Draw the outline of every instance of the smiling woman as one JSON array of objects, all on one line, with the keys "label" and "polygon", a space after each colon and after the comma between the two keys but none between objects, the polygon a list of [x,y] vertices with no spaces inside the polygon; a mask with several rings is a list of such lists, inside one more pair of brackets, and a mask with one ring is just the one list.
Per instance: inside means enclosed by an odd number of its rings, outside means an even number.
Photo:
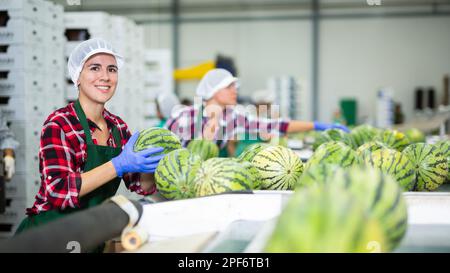
[{"label": "smiling woman", "polygon": [[72,81],[80,93],[77,101],[55,111],[46,120],[42,129],[39,152],[41,179],[41,186],[33,206],[27,210],[28,217],[23,220],[17,231],[19,233],[25,230],[64,216],[68,213],[95,206],[115,194],[123,178],[128,189],[144,195],[154,193],[156,188],[150,174],[155,170],[162,156],[154,156],[163,149],[159,148],[148,149],[138,152],[134,152],[133,147],[139,133],[132,136],[126,123],[119,117],[106,110],[105,105],[113,96],[117,87],[119,70],[123,63],[123,58],[115,52],[108,42],[101,39],[91,39],[83,42],[74,49],[68,60],[68,68]]},{"label": "smiling woman", "polygon": [[114,94],[117,85],[118,77],[118,69],[115,58],[112,55],[104,53],[98,53],[89,58],[89,59],[85,64],[78,81],[78,85],[80,93],[80,99],[84,100],[88,99],[93,102],[100,104],[104,104],[111,99]]}]

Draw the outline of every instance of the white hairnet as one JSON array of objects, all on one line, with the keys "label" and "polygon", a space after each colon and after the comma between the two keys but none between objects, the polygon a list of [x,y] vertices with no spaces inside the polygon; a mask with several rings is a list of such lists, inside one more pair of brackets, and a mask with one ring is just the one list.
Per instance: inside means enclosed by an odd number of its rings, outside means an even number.
[{"label": "white hairnet", "polygon": [[68,68],[69,74],[76,88],[77,86],[77,82],[80,74],[85,63],[88,58],[95,54],[100,53],[105,53],[110,54],[114,56],[116,60],[118,68],[120,69],[124,62],[123,57],[115,52],[111,45],[106,41],[100,38],[94,38],[82,42],[72,51],[68,60]]},{"label": "white hairnet", "polygon": [[197,87],[196,94],[202,97],[203,100],[207,100],[211,98],[218,91],[223,88],[224,88],[237,81],[238,79],[235,77],[228,71],[224,69],[214,69],[206,73],[202,79]]},{"label": "white hairnet", "polygon": [[167,119],[170,118],[172,111],[173,110],[175,106],[180,105],[180,102],[178,98],[175,94],[171,93],[162,93],[157,97],[157,101],[159,108],[160,111],[163,117]]}]

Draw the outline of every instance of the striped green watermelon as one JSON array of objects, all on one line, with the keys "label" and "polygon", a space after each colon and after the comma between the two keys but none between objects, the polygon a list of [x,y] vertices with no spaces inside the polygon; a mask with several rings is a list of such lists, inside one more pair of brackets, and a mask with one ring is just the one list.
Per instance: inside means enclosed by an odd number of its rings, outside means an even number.
[{"label": "striped green watermelon", "polygon": [[203,162],[199,169],[194,181],[194,189],[196,196],[204,196],[235,191],[246,191],[251,190],[253,185],[255,184],[254,179],[250,170],[232,158],[212,158]]},{"label": "striped green watermelon", "polygon": [[312,253],[336,253],[384,251],[385,239],[383,230],[380,223],[364,209],[359,200],[352,194],[339,188],[331,189],[327,187],[311,187],[306,189],[294,192],[279,216],[273,231],[265,244],[264,251],[279,253],[299,253],[303,252]]},{"label": "striped green watermelon", "polygon": [[400,132],[395,130],[390,130],[388,129],[383,131],[377,136],[375,140],[377,140],[385,144],[389,147],[396,150],[401,151],[409,145],[410,143],[409,139],[404,134]]},{"label": "striped green watermelon", "polygon": [[242,160],[235,158],[231,158],[236,161],[243,166],[248,169],[254,179],[253,180],[253,184],[251,187],[251,189],[256,190],[260,190],[261,188],[261,176],[257,168],[250,162]]},{"label": "striped green watermelon", "polygon": [[202,159],[198,155],[192,154],[186,149],[177,149],[167,154],[159,163],[155,173],[156,185],[159,193],[167,199],[182,199],[195,197],[194,190],[194,179],[196,174],[202,163]]},{"label": "striped green watermelon", "polygon": [[361,125],[357,126],[351,130],[350,135],[353,139],[356,144],[357,148],[358,147],[366,143],[374,140],[378,134],[379,130],[370,125],[364,124],[365,125]]},{"label": "striped green watermelon", "polygon": [[305,169],[308,169],[313,166],[319,164],[336,164],[342,167],[347,167],[361,163],[355,152],[352,148],[345,144],[341,142],[334,141],[330,141],[323,144],[317,149],[309,159],[306,164]]},{"label": "striped green watermelon", "polygon": [[322,132],[317,136],[313,145],[313,150],[315,151],[318,147],[324,143],[332,141],[338,141],[342,142],[346,144],[350,147],[352,148],[356,148],[357,147],[351,136],[347,133],[342,130],[338,129],[328,129]]},{"label": "striped green watermelon", "polygon": [[271,146],[264,149],[258,153],[254,157],[251,163],[258,169],[261,177],[261,188],[269,190],[293,190],[303,171],[304,166],[298,155],[288,148],[280,146]]},{"label": "striped green watermelon", "polygon": [[419,143],[409,145],[402,153],[409,158],[413,164],[416,175],[416,181],[414,190],[419,191],[432,191],[434,190],[444,183],[448,175],[448,165],[447,158],[443,154],[438,147],[430,144]]},{"label": "striped green watermelon", "polygon": [[207,140],[191,140],[187,146],[187,149],[192,153],[197,154],[204,160],[206,160],[210,158],[217,157],[219,156],[219,148],[214,142]]},{"label": "striped green watermelon", "polygon": [[364,161],[367,164],[381,170],[381,171],[390,175],[400,184],[404,191],[410,191],[414,188],[416,177],[413,164],[410,159],[400,152],[392,149],[385,148],[372,152],[370,156],[365,158]]},{"label": "striped green watermelon", "polygon": [[388,148],[384,143],[377,141],[370,141],[358,147],[358,148],[356,151],[357,156],[363,160],[368,156],[370,156],[371,152],[382,149],[383,148]]},{"label": "striped green watermelon", "polygon": [[251,162],[256,154],[268,147],[270,147],[270,145],[266,143],[257,143],[250,145],[244,149],[244,151],[240,154],[238,158],[241,160],[247,161]]},{"label": "striped green watermelon", "polygon": [[296,186],[296,190],[303,187],[307,187],[318,184],[319,185],[324,184],[331,178],[332,180],[335,176],[337,171],[341,169],[340,165],[334,164],[317,164],[305,169]]},{"label": "striped green watermelon", "polygon": [[144,130],[140,132],[139,136],[135,143],[134,148],[134,152],[141,151],[148,148],[157,147],[163,147],[164,149],[160,154],[166,154],[174,150],[182,148],[181,142],[179,138],[174,133],[169,130],[162,128],[157,127],[153,127]]},{"label": "striped green watermelon", "polygon": [[407,225],[407,208],[402,189],[392,176],[386,174],[372,167],[353,167],[349,169],[341,169],[332,177],[328,177],[327,184],[334,187],[342,187],[358,198],[363,207],[381,223],[381,226],[385,233],[386,240],[386,244],[383,248],[387,251],[392,251],[397,247],[406,233]]},{"label": "striped green watermelon", "polygon": [[437,146],[447,159],[448,165],[448,169],[449,171],[447,177],[446,183],[449,183],[450,181],[450,141],[448,140],[440,140],[442,141],[438,141],[435,145]]},{"label": "striped green watermelon", "polygon": [[416,128],[410,128],[404,132],[407,137],[410,141],[412,143],[416,143],[425,142],[425,134],[420,130]]}]

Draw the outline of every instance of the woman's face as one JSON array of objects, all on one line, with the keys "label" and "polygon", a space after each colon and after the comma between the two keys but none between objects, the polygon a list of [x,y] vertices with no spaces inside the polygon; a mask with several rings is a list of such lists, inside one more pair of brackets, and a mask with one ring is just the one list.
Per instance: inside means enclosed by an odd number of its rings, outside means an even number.
[{"label": "woman's face", "polygon": [[235,83],[232,83],[227,87],[220,90],[214,95],[215,100],[221,105],[223,106],[236,105],[237,103],[237,88]]},{"label": "woman's face", "polygon": [[112,55],[104,53],[99,53],[92,56],[86,61],[80,74],[78,82],[80,93],[92,101],[97,103],[104,104],[111,99],[115,92],[118,80],[118,69],[115,57]]}]

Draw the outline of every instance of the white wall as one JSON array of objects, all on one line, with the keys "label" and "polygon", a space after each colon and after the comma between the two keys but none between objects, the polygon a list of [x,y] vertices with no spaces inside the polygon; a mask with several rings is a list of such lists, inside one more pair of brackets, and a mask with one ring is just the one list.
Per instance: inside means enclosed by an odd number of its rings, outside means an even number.
[{"label": "white wall", "polygon": [[[400,101],[407,118],[412,116],[415,86],[433,86],[438,92],[438,100],[441,96],[443,75],[450,72],[450,17],[429,17],[427,18],[408,18],[330,19],[322,20],[320,26],[320,35],[319,120],[330,121],[334,110],[339,107],[339,99],[343,97],[357,97],[359,105],[359,117],[374,116],[374,101],[377,88],[390,85],[395,91],[395,100]],[[311,86],[311,25],[309,21],[292,21],[241,22],[225,23],[183,23],[180,28],[180,66],[187,67],[214,58],[219,53],[233,57],[237,64],[243,95],[265,87],[267,78],[277,75],[291,75],[305,79],[307,86]],[[147,47],[156,48],[171,47],[171,31],[170,24],[146,26],[146,36]],[[183,83],[180,90],[183,97],[193,96],[197,82]]]},{"label": "white wall", "polygon": [[433,18],[413,18],[326,20],[322,21],[320,28],[320,95],[319,100],[321,104],[319,111],[321,120],[330,121],[333,112],[339,105],[339,97],[357,97],[359,105],[359,117],[370,115],[374,115],[376,90],[382,86],[392,86],[395,92],[394,100],[400,102],[407,117],[412,117],[414,102],[414,91],[416,86],[433,86],[438,92],[438,102],[441,98],[443,86],[442,80],[445,73],[450,74],[450,17],[435,17]]}]

